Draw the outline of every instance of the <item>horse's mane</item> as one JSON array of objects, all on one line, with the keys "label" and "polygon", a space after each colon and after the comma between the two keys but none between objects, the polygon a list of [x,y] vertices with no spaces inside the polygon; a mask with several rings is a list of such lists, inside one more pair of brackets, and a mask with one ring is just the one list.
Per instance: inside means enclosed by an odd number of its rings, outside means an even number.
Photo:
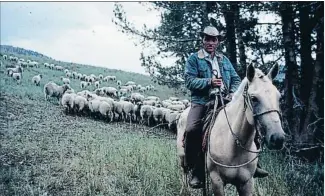
[{"label": "horse's mane", "polygon": [[248,82],[247,78],[245,77],[242,81],[238,88],[234,94],[230,103],[232,103],[236,101],[243,93],[245,87]]},{"label": "horse's mane", "polygon": [[[248,80],[246,76],[242,81],[238,88],[234,94],[234,95],[230,103],[232,103],[236,101],[243,93],[245,87],[248,82]],[[263,80],[267,80],[267,77],[264,77],[265,75],[262,71],[256,68],[255,69],[255,77],[262,78]]]}]

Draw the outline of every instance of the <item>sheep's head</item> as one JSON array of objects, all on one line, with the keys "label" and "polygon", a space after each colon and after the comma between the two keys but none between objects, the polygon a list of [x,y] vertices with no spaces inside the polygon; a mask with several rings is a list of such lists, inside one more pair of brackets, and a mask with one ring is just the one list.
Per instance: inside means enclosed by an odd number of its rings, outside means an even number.
[{"label": "sheep's head", "polygon": [[87,82],[87,85],[90,86],[92,84],[89,82]]},{"label": "sheep's head", "polygon": [[41,73],[40,75],[39,75],[41,79],[43,77]]},{"label": "sheep's head", "polygon": [[64,92],[68,90],[68,89],[72,89],[71,88],[68,84],[64,84],[63,87]]},{"label": "sheep's head", "polygon": [[95,94],[100,95],[101,91],[101,89],[97,89],[93,92],[95,92]]},{"label": "sheep's head", "polygon": [[61,82],[63,80],[63,76],[61,76],[60,78]]}]

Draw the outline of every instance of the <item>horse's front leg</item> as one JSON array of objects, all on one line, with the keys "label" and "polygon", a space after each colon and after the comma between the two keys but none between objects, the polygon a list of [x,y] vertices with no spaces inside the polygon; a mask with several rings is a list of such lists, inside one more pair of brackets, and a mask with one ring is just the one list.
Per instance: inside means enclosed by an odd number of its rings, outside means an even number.
[{"label": "horse's front leg", "polygon": [[245,183],[246,184],[241,184],[236,186],[237,191],[239,194],[239,196],[251,196],[253,195],[254,183],[254,179],[252,178]]},{"label": "horse's front leg", "polygon": [[220,177],[220,175],[215,171],[211,171],[210,174],[214,196],[224,196],[224,183]]}]

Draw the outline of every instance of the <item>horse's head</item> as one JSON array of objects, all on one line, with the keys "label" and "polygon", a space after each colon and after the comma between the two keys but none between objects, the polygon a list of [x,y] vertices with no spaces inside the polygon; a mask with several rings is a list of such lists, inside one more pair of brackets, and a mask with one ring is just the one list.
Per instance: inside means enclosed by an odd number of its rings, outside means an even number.
[{"label": "horse's head", "polygon": [[265,140],[266,144],[269,149],[280,149],[284,147],[285,134],[283,130],[281,121],[282,121],[281,117],[279,100],[281,95],[277,89],[272,83],[272,81],[278,73],[278,69],[279,69],[277,64],[273,66],[267,75],[263,74],[261,70],[254,68],[251,63],[247,68],[246,77],[248,81],[247,85],[244,91],[245,101],[246,107],[246,114],[248,122],[253,125],[256,123],[257,131],[260,131]]}]

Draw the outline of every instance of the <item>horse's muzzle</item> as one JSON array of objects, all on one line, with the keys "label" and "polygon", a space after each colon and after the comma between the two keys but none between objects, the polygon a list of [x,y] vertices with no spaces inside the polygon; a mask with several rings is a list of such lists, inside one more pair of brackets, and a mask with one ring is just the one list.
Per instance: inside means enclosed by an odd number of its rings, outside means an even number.
[{"label": "horse's muzzle", "polygon": [[275,133],[271,135],[268,143],[268,148],[270,149],[279,150],[283,148],[285,140],[285,136],[283,134],[277,133]]}]

